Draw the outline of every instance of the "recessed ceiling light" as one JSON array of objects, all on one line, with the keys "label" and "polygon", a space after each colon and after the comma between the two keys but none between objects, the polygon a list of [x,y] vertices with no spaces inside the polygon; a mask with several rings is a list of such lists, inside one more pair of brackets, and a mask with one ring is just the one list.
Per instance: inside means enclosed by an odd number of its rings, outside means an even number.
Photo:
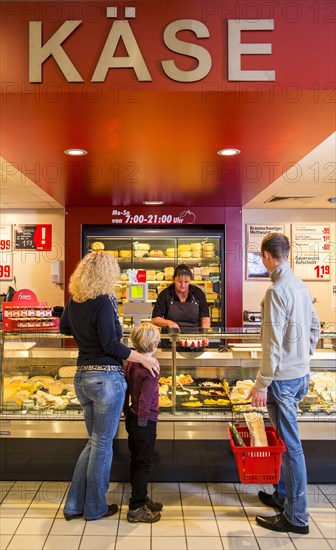
[{"label": "recessed ceiling light", "polygon": [[156,200],[158,201],[152,200],[154,201],[143,201],[143,205],[163,205],[164,203],[164,201]]},{"label": "recessed ceiling light", "polygon": [[328,199],[329,202],[333,204],[335,204],[336,202],[336,197],[332,197]]},{"label": "recessed ceiling light", "polygon": [[87,151],[83,149],[75,148],[71,148],[66,150],[65,149],[64,153],[71,156],[82,156],[87,154]]},{"label": "recessed ceiling light", "polygon": [[240,154],[241,151],[239,149],[233,148],[225,148],[227,149],[222,149],[218,151],[217,152],[218,155],[225,156],[232,156]]}]

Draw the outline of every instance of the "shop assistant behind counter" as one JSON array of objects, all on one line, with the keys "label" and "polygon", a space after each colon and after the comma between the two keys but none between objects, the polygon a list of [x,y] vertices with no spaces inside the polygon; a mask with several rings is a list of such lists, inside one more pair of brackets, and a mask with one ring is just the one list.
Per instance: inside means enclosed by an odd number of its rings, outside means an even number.
[{"label": "shop assistant behind counter", "polygon": [[191,332],[201,327],[202,329],[210,328],[210,320],[209,309],[204,292],[196,286],[189,283],[193,278],[193,274],[190,268],[186,264],[181,264],[174,270],[173,283],[160,293],[153,309],[152,320],[153,324],[166,329],[173,328],[180,330],[182,332]]}]

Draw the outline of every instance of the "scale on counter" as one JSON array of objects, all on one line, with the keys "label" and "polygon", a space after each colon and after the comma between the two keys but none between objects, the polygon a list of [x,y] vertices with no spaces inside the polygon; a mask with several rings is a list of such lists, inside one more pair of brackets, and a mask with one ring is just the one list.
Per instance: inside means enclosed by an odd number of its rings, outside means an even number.
[{"label": "scale on counter", "polygon": [[148,302],[148,283],[130,283],[127,288],[127,298],[128,302],[123,303],[123,317],[133,317],[133,325],[139,325],[144,317],[151,317],[152,311],[152,306],[151,302]]}]

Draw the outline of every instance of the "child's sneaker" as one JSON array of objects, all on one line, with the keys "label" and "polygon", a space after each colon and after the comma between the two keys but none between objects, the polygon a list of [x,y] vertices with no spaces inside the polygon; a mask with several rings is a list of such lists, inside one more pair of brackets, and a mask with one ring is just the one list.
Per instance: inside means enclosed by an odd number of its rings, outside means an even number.
[{"label": "child's sneaker", "polygon": [[155,502],[148,497],[147,496],[145,503],[145,504],[150,511],[155,512],[160,512],[163,508],[163,503],[155,501]]},{"label": "child's sneaker", "polygon": [[127,514],[127,520],[132,523],[142,522],[147,523],[153,523],[159,521],[161,514],[158,512],[153,512],[145,505],[134,510],[129,510]]}]

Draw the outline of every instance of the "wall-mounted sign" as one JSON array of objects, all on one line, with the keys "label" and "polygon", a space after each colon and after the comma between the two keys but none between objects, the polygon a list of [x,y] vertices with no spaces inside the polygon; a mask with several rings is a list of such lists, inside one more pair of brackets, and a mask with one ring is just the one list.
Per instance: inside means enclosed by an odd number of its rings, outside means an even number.
[{"label": "wall-mounted sign", "polygon": [[331,252],[330,233],[330,224],[296,224],[292,226],[292,247],[293,269],[294,273],[303,279],[308,280],[321,281],[330,280],[330,256]]},{"label": "wall-mounted sign", "polygon": [[37,225],[15,225],[15,250],[25,250],[48,251],[52,250],[52,224],[39,224]]},{"label": "wall-mounted sign", "polygon": [[250,225],[246,224],[246,279],[252,280],[265,279],[269,278],[268,270],[264,267],[260,253],[261,243],[264,237],[269,233],[277,232],[280,233],[284,233],[284,225],[280,224],[276,225],[264,224],[256,224]]},{"label": "wall-mounted sign", "polygon": [[0,225],[0,281],[9,281],[13,279],[13,257],[12,234],[12,225]]},{"label": "wall-mounted sign", "polygon": [[112,224],[125,224],[162,225],[181,224],[186,225],[194,224],[196,220],[196,215],[192,210],[171,209],[170,211],[166,210],[164,212],[158,211],[155,213],[149,213],[147,209],[142,210],[138,208],[125,210],[113,209],[111,220]]}]

